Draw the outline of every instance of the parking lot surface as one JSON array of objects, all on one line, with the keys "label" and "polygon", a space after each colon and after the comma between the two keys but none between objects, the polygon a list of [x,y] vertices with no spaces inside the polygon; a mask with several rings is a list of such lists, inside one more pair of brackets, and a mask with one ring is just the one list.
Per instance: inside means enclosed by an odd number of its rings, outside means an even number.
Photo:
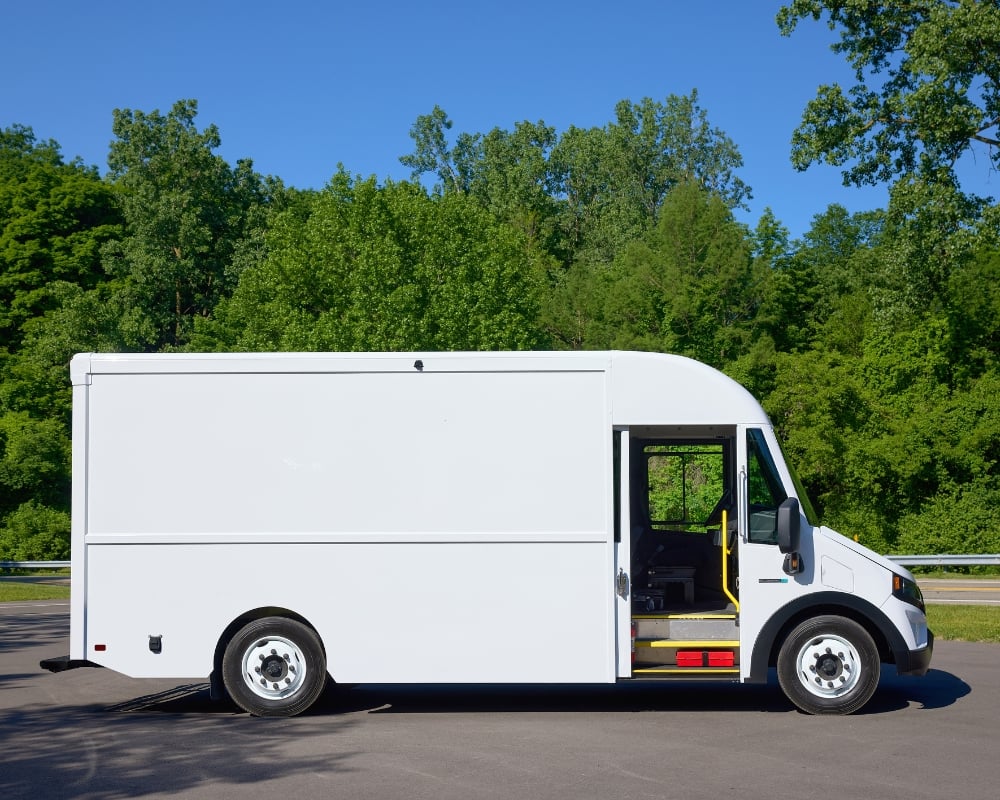
[{"label": "parking lot surface", "polygon": [[993,797],[1000,782],[997,735],[1000,730],[1000,646],[939,642],[930,674],[922,678],[897,677],[887,668],[875,699],[859,714],[848,717],[809,717],[794,710],[775,686],[693,684],[565,687],[363,686],[330,691],[305,715],[289,719],[253,719],[227,703],[211,703],[205,682],[135,680],[98,668],[51,674],[38,670],[38,659],[68,653],[68,605],[64,603],[0,603],[0,795],[24,799],[152,797],[238,799],[287,797],[376,798],[712,798],[835,797],[839,800],[890,798]]}]

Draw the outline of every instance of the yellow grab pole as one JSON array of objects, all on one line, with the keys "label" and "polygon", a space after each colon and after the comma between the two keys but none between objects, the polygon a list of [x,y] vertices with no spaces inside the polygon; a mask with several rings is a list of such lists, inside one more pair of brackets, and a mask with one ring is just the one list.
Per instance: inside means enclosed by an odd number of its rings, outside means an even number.
[{"label": "yellow grab pole", "polygon": [[722,564],[722,585],[724,593],[734,605],[736,611],[739,612],[739,601],[730,591],[728,583],[728,557],[732,554],[732,550],[728,546],[728,512],[723,508],[721,522],[721,542]]}]

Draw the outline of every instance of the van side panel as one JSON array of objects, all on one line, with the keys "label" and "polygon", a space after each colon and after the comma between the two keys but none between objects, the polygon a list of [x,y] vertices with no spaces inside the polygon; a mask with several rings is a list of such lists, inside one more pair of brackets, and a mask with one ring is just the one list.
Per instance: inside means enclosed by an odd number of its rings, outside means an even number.
[{"label": "van side panel", "polygon": [[[88,388],[86,534],[86,658],[132,676],[197,677],[210,673],[215,644],[231,620],[253,609],[270,606],[292,610],[316,627],[326,646],[330,672],[337,681],[612,681],[615,675],[610,411],[604,371],[348,373],[184,373],[180,361],[177,373],[93,374]],[[162,636],[160,654],[150,652],[149,636]]]},{"label": "van side panel", "polygon": [[[90,644],[106,644],[107,651],[90,655],[92,660],[134,677],[205,677],[211,672],[215,644],[228,623],[249,609],[271,606],[295,611],[317,629],[326,647],[329,672],[339,682],[609,682],[608,651],[612,638],[601,623],[606,616],[605,601],[610,594],[605,548],[601,543],[431,543],[417,542],[409,544],[300,544],[200,545],[192,548],[157,545],[102,545],[91,547],[88,582],[114,587],[114,592],[94,592],[88,609]],[[149,652],[148,636],[162,636],[162,653]],[[556,660],[559,648],[574,655]]]},{"label": "van side panel", "polygon": [[373,374],[308,374],[94,375],[91,390],[88,534],[157,535],[337,533],[362,534],[452,534],[460,536],[539,531],[568,535],[604,529],[610,429],[601,373]]}]

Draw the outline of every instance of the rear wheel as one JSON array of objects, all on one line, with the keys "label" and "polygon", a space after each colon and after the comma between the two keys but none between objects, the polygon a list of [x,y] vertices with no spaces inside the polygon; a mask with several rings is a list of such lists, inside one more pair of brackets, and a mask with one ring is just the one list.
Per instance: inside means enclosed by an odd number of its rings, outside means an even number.
[{"label": "rear wheel", "polygon": [[860,709],[870,699],[877,687],[880,673],[880,661],[877,648],[869,633],[856,621],[833,615],[826,615],[803,621],[791,632],[783,644],[779,653],[777,670],[780,685],[788,698],[801,710],[811,714],[850,714]]},{"label": "rear wheel", "polygon": [[306,710],[322,694],[327,678],[325,657],[319,638],[311,628],[297,621],[280,617],[268,617],[251,622],[236,633],[225,649],[222,665],[224,685],[231,698],[243,709],[256,716],[292,716]]}]

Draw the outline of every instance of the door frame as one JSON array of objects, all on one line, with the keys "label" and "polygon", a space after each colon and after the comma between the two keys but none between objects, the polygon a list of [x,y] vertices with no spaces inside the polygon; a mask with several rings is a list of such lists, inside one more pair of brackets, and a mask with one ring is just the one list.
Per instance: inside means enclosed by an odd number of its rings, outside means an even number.
[{"label": "door frame", "polygon": [[612,579],[615,599],[616,665],[616,677],[629,679],[632,674],[631,534],[630,511],[630,437],[628,428],[615,426],[613,430],[614,444],[614,507],[616,516],[614,530],[614,567]]}]

